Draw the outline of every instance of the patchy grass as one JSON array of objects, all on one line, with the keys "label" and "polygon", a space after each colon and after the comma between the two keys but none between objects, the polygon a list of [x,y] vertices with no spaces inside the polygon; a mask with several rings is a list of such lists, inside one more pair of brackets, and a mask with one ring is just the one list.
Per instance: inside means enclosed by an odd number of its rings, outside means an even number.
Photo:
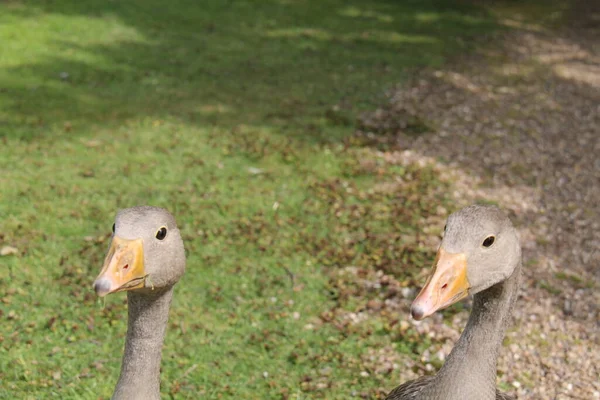
[{"label": "patchy grass", "polygon": [[[57,1],[2,2],[0,17],[0,119],[2,125],[0,155],[0,246],[17,248],[17,254],[3,256],[0,274],[0,398],[108,399],[117,378],[125,330],[125,295],[113,295],[103,304],[90,290],[105,253],[115,210],[143,203],[166,207],[176,215],[184,235],[188,256],[188,272],[177,288],[163,355],[162,392],[174,398],[322,398],[375,397],[396,384],[390,369],[380,370],[372,356],[378,348],[417,354],[428,344],[385,307],[403,287],[414,286],[418,271],[433,258],[422,233],[439,222],[446,187],[433,169],[393,162],[375,150],[358,146],[349,139],[357,113],[375,103],[386,87],[404,78],[406,69],[441,65],[446,57],[465,50],[495,27],[491,17],[472,5],[440,1],[407,2],[301,1],[170,2]],[[351,314],[369,313],[373,318],[353,323]]]},{"label": "patchy grass", "polygon": [[594,281],[586,281],[578,275],[570,273],[558,272],[553,275],[558,279],[567,282],[574,287],[579,288],[585,288],[590,289],[594,287]]}]

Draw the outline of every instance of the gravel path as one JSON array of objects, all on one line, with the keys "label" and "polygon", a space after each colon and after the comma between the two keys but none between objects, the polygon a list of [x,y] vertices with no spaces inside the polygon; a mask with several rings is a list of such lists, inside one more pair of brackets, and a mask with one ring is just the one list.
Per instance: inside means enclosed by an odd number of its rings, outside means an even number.
[{"label": "gravel path", "polygon": [[[392,91],[389,105],[363,117],[361,130],[364,135],[391,140],[404,150],[390,155],[408,162],[432,162],[458,183],[454,194],[458,204],[463,205],[479,200],[492,201],[509,210],[515,223],[519,226],[524,250],[525,279],[511,329],[499,362],[499,381],[520,399],[600,399],[600,86],[600,31],[597,24],[582,24],[574,31],[549,32],[538,27],[521,26],[473,57],[457,62],[451,70],[422,72],[411,84]],[[460,312],[452,321],[454,333],[449,333],[439,317],[418,326],[424,332],[442,333],[448,339],[444,347],[431,349],[431,357],[442,358],[451,348],[467,318],[467,312]]]}]

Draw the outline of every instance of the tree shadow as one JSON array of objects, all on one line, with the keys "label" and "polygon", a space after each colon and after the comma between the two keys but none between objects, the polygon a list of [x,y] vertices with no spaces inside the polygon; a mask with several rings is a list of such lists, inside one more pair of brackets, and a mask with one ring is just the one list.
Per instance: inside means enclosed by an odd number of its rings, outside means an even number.
[{"label": "tree shadow", "polygon": [[[382,86],[402,79],[407,69],[439,65],[448,56],[457,51],[469,51],[478,38],[495,30],[494,19],[482,9],[466,3],[447,1],[401,2],[379,0],[366,5],[361,1],[293,2],[284,0],[259,2],[244,1],[210,2],[177,1],[168,5],[160,1],[104,2],[63,0],[51,1],[7,2],[1,19],[15,27],[7,33],[13,44],[4,50],[5,68],[0,70],[1,120],[4,126],[3,135],[27,140],[47,136],[85,134],[91,126],[110,127],[145,119],[173,119],[190,124],[232,127],[241,123],[266,125],[304,140],[329,140],[325,128],[341,123],[327,114],[333,105],[341,105],[342,109],[355,110],[381,92]],[[17,37],[20,30],[31,30],[31,39]]]}]

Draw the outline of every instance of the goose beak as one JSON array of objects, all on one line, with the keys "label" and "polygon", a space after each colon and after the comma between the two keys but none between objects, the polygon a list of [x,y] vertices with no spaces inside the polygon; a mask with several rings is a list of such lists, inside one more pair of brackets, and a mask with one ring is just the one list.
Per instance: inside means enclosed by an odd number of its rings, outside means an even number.
[{"label": "goose beak", "polygon": [[144,287],[145,277],[146,277],[144,265],[143,246],[142,239],[136,239],[132,240],[124,239],[114,236],[112,242],[100,273],[94,283],[94,289],[97,295],[101,297],[111,293]]},{"label": "goose beak", "polygon": [[438,250],[434,265],[434,270],[419,294],[412,303],[411,310],[412,317],[417,320],[421,320],[431,315],[438,310],[445,308],[459,301],[467,296],[470,286],[467,277],[467,261],[465,253],[448,253],[442,247]]}]

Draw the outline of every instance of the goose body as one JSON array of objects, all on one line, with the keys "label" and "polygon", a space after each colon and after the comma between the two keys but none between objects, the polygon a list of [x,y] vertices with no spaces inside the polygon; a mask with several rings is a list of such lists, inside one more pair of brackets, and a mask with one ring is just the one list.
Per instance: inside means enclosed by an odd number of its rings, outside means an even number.
[{"label": "goose body", "polygon": [[414,319],[420,320],[464,298],[469,294],[474,294],[473,308],[465,329],[439,372],[433,376],[425,376],[398,386],[387,395],[386,400],[510,400],[515,398],[496,390],[497,358],[517,294],[521,270],[521,249],[516,231],[508,218],[496,207],[475,205],[467,207],[451,215],[448,219],[444,236],[435,260],[433,273],[411,306],[411,313]]},{"label": "goose body", "polygon": [[[433,376],[424,376],[405,383],[397,387],[387,395],[386,400],[416,400],[429,398],[424,396],[422,390],[433,383]],[[515,400],[513,397],[496,389],[495,396],[495,400]]]},{"label": "goose body", "polygon": [[173,288],[185,271],[185,253],[182,239],[173,217],[168,211],[156,207],[142,206],[121,210],[116,216],[111,244],[100,273],[94,283],[94,289],[99,296],[127,290],[128,306],[128,322],[125,346],[120,375],[112,399],[117,400],[160,400],[160,366],[162,349],[173,292]]}]

